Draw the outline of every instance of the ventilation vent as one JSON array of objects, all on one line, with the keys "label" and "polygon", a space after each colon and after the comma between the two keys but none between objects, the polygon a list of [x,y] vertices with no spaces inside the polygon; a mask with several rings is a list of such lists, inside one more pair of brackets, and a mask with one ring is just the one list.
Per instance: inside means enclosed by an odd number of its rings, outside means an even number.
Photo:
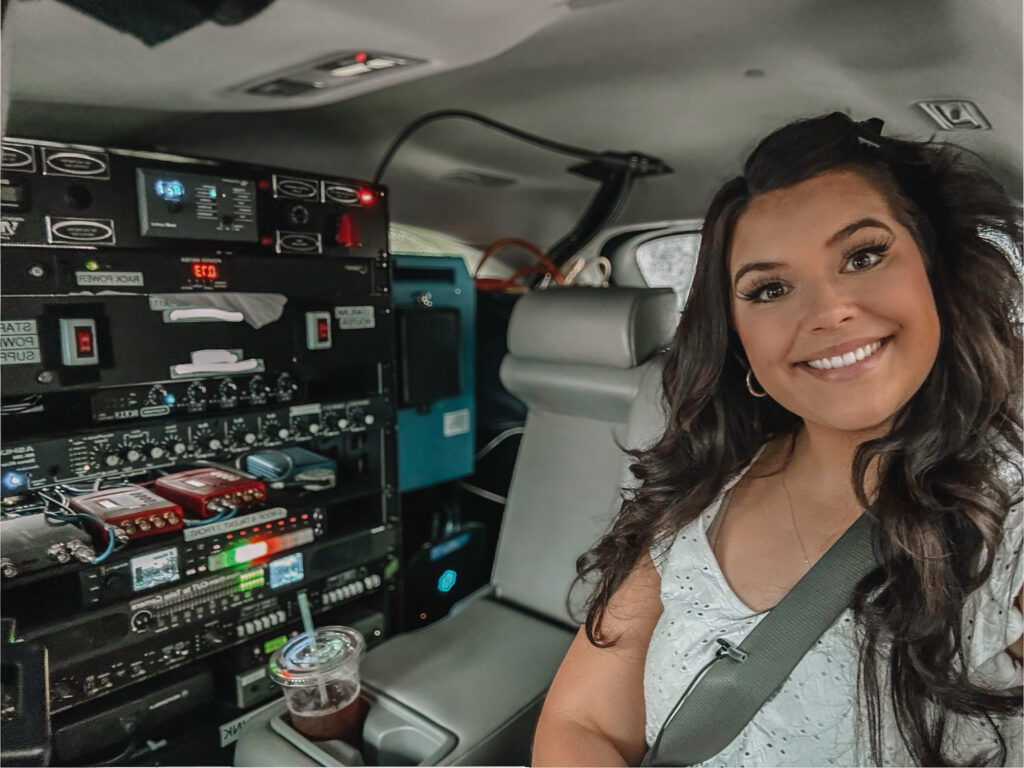
[{"label": "ventilation vent", "polygon": [[517,180],[510,178],[486,174],[467,169],[460,169],[444,175],[442,178],[446,180],[459,183],[485,187],[498,188],[510,186],[515,184]]},{"label": "ventilation vent", "polygon": [[942,130],[961,131],[988,130],[992,127],[977,105],[970,101],[962,100],[934,100],[918,102],[918,106],[922,108],[938,125]]}]

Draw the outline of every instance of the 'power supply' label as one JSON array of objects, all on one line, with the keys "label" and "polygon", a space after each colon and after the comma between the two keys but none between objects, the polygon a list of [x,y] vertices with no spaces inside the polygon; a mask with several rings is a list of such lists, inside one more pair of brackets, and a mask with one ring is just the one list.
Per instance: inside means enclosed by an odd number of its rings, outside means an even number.
[{"label": "'power supply' label", "polygon": [[0,364],[5,365],[30,364],[41,364],[40,346],[36,320],[25,320],[8,320],[0,321]]}]

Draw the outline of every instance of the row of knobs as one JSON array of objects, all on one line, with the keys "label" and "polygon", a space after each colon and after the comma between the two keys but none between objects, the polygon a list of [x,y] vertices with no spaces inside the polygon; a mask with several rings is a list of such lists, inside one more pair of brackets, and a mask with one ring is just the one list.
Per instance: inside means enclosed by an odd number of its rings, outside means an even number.
[{"label": "row of knobs", "polygon": [[[278,377],[275,385],[272,389],[261,375],[255,375],[249,382],[247,389],[250,397],[264,399],[273,392],[280,400],[290,399],[298,387],[291,375],[287,373],[281,373]],[[210,391],[205,383],[194,380],[188,387],[185,393],[185,401],[195,406],[205,405]],[[235,380],[228,378],[221,380],[217,388],[217,398],[222,401],[236,401],[239,394],[239,387]],[[148,404],[153,405],[173,404],[173,398],[168,402],[169,392],[161,385],[154,385],[150,389],[146,399]]]},{"label": "row of knobs", "polygon": [[[347,429],[357,422],[367,426],[372,426],[375,422],[375,418],[373,414],[352,413],[349,417],[342,417],[337,419],[336,424],[339,429]],[[320,422],[312,422],[307,427],[308,432],[313,435],[318,434],[322,429]]]},{"label": "row of knobs", "polygon": [[[103,455],[102,462],[107,468],[116,468],[124,462],[133,464],[145,458],[153,460],[162,460],[169,452],[174,456],[183,456],[188,450],[188,445],[180,439],[167,448],[160,445],[154,445],[142,448],[130,447],[120,452],[108,452]],[[375,415],[354,411],[346,417],[337,418],[336,425],[339,429],[347,429],[355,424],[371,426],[375,423]],[[233,435],[235,443],[241,446],[254,446],[258,441],[258,435],[251,431],[238,431]],[[225,448],[224,441],[214,435],[200,440],[201,449],[210,452],[217,452]],[[268,432],[267,438],[285,440],[294,436],[289,428],[282,426],[274,430],[272,426]],[[315,435],[322,431],[322,425],[318,422],[312,422],[305,427],[309,434]]]}]

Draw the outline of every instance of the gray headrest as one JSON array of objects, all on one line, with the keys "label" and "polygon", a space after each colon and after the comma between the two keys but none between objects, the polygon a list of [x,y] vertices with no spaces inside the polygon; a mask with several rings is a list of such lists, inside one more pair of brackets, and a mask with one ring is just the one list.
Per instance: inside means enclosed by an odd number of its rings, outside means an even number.
[{"label": "gray headrest", "polygon": [[626,288],[570,287],[533,291],[523,296],[516,304],[511,317],[508,333],[509,353],[518,358],[574,364],[596,365],[614,368],[632,368],[669,343],[678,322],[675,296],[671,289]]}]

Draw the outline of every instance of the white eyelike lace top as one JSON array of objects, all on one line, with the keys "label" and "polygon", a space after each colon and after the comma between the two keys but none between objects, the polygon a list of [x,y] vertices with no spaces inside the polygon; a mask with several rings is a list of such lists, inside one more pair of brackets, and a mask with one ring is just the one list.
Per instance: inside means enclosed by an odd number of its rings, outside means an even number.
[{"label": "white eyelike lace top", "polygon": [[[777,694],[769,700],[725,750],[700,765],[719,766],[871,766],[866,724],[859,716],[857,677],[858,640],[852,611],[846,611],[799,663]],[[645,664],[646,740],[651,745],[678,698],[694,676],[713,656],[720,636],[738,645],[767,613],[755,613],[735,595],[722,574],[706,536],[728,490],[740,479],[742,473],[731,481],[707,510],[680,531],[660,558],[657,551],[650,552],[661,577],[662,614],[651,639]],[[967,600],[964,611],[965,651],[974,678],[1001,686],[1020,685],[1021,669],[1005,651],[1024,632],[1024,618],[1012,602],[1024,583],[1022,544],[1024,537],[1024,512],[1019,504],[1006,517],[1004,541],[996,555],[991,578]],[[962,755],[965,762],[978,753],[998,754],[998,742],[985,721],[949,715],[946,744]],[[897,733],[892,715],[882,710],[887,765],[910,765],[910,759]],[[1010,718],[998,725],[1008,747],[1007,766],[1022,766],[1022,724],[1019,718]]]}]

